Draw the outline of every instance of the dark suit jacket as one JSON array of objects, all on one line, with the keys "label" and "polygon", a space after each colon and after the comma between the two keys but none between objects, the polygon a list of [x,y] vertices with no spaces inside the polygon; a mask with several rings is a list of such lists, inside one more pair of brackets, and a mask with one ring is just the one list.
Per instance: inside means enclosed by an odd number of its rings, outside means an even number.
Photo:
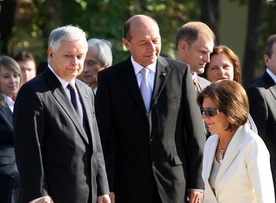
[{"label": "dark suit jacket", "polygon": [[276,185],[276,87],[275,83],[266,71],[262,77],[258,79],[251,85],[247,91],[249,99],[250,107],[250,113],[258,129],[258,132],[265,142],[270,152],[271,160],[272,171],[274,180],[274,185]]},{"label": "dark suit jacket", "polygon": [[6,198],[10,199],[12,191],[12,188],[18,188],[20,185],[19,175],[17,167],[15,158],[14,145],[14,139],[13,137],[14,131],[12,119],[12,113],[8,106],[6,106],[0,105],[0,200],[3,201],[3,198],[8,199]]},{"label": "dark suit jacket", "polygon": [[94,110],[94,97],[90,88],[82,82],[76,79],[76,84],[83,106],[83,111],[87,119],[89,128],[91,135],[86,134],[78,118],[76,113],[61,84],[57,78],[50,69],[46,69],[45,71],[31,81],[22,86],[17,97],[14,110],[15,148],[19,171],[22,178],[22,184],[27,202],[45,195],[50,195],[55,203],[84,203],[88,202],[89,192],[91,197],[89,203],[96,203],[97,194],[108,194],[109,192],[103,157]]},{"label": "dark suit jacket", "polygon": [[201,178],[203,146],[205,142],[205,137],[203,131],[203,125],[199,115],[199,109],[196,103],[196,96],[193,84],[191,78],[191,73],[188,65],[174,60],[159,57],[157,63],[157,70],[155,78],[151,107],[149,115],[147,115],[132,64],[130,58],[99,73],[99,80],[96,101],[96,112],[103,148],[106,158],[109,175],[112,170],[108,162],[112,131],[114,129],[116,136],[116,150],[114,166],[114,181],[110,178],[110,186],[114,189],[117,203],[125,202],[138,203],[151,203],[153,196],[155,187],[156,187],[163,202],[179,203],[183,203],[187,188],[203,188],[203,183]]}]

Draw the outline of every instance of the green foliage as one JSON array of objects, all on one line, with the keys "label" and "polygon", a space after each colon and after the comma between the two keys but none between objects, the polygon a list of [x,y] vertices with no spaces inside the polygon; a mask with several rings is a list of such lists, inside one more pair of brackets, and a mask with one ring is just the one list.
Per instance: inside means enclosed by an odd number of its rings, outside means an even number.
[{"label": "green foliage", "polygon": [[69,24],[76,25],[82,28],[87,34],[87,38],[103,38],[111,41],[113,46],[114,64],[122,60],[130,54],[124,48],[121,41],[123,34],[123,26],[126,20],[131,16],[137,14],[144,14],[149,15],[156,19],[159,25],[162,38],[162,51],[166,52],[173,56],[175,52],[175,36],[179,27],[190,20],[199,20],[200,12],[200,6],[198,6],[198,1],[188,0],[184,2],[169,0],[137,0],[135,1],[127,0],[48,0],[34,0],[29,3],[21,3],[21,11],[24,16],[24,22],[16,23],[13,32],[10,51],[15,52],[21,49],[28,49],[38,56],[36,57],[41,59],[46,57],[47,41],[48,36],[51,30],[58,26]]}]

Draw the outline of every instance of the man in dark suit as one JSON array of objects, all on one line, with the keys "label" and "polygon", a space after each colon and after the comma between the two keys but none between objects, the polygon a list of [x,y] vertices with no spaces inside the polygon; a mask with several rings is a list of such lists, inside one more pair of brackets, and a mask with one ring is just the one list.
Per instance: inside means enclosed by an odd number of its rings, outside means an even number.
[{"label": "man in dark suit", "polygon": [[[263,138],[270,152],[270,155],[272,171],[274,182],[275,187],[276,185],[276,34],[269,36],[267,41],[265,50],[264,59],[267,68],[263,76],[258,79],[251,85],[247,91],[249,99],[250,107],[250,113],[257,127],[259,135]],[[276,195],[276,189],[275,192]]]},{"label": "man in dark suit", "polygon": [[210,62],[210,53],[213,51],[215,36],[212,30],[204,23],[197,21],[193,21],[185,24],[180,28],[177,34],[176,39],[176,49],[177,47],[176,59],[190,65],[192,76],[197,92],[201,92],[204,88],[210,84],[210,82],[204,78],[197,75],[204,73],[204,70],[206,63]]},{"label": "man in dark suit", "polygon": [[72,26],[63,26],[52,31],[49,38],[48,59],[49,66],[44,71],[35,78],[24,85],[20,90],[15,104],[14,115],[15,141],[15,148],[18,167],[22,180],[22,185],[25,195],[25,200],[29,202],[64,203],[110,203],[108,184],[103,156],[94,110],[94,97],[90,88],[85,84],[75,78],[82,72],[84,60],[87,52],[87,44],[85,33],[79,28]]},{"label": "man in dark suit", "polygon": [[[199,109],[196,104],[196,96],[191,79],[191,73],[187,64],[159,56],[161,48],[161,38],[157,22],[149,16],[141,15],[135,15],[125,22],[123,43],[132,55],[124,61],[100,72],[96,102],[96,114],[100,132],[102,144],[107,166],[111,190],[111,199],[113,203],[115,194],[116,203],[181,203],[185,202],[188,195],[191,202],[200,201],[202,197],[202,192],[196,189],[203,189],[203,183],[201,178],[203,145],[205,141],[202,122],[199,116]],[[116,135],[115,142],[115,151],[114,169],[110,160],[110,151],[112,143],[112,135]],[[143,97],[145,91],[150,91],[147,97]],[[147,85],[147,90],[141,90],[143,85]],[[146,100],[151,97],[148,104]]]}]

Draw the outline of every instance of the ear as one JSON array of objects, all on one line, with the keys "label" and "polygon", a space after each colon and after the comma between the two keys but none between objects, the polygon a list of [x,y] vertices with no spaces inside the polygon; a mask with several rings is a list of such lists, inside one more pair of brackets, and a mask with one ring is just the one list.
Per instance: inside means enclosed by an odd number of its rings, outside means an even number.
[{"label": "ear", "polygon": [[188,47],[188,45],[186,41],[183,40],[179,42],[178,47],[178,51],[180,52],[184,52]]},{"label": "ear", "polygon": [[130,43],[129,42],[126,38],[122,38],[122,42],[127,49],[129,50]]},{"label": "ear", "polygon": [[270,57],[269,56],[265,54],[263,58],[264,58],[264,61],[267,67],[268,67],[270,63],[269,64]]},{"label": "ear", "polygon": [[53,50],[50,46],[47,51],[48,57],[48,58],[52,58],[53,56]]}]

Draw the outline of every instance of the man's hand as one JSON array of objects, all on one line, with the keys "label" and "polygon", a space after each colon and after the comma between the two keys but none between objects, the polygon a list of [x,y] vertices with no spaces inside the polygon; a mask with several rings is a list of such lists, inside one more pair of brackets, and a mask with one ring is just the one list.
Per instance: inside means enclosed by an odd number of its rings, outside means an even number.
[{"label": "man's hand", "polygon": [[116,193],[112,192],[110,194],[111,203],[115,203],[115,194]]},{"label": "man's hand", "polygon": [[201,203],[203,199],[203,193],[201,191],[192,189],[190,189],[188,190],[189,196],[189,203]]},{"label": "man's hand", "polygon": [[46,196],[42,197],[36,200],[31,201],[30,203],[54,203],[51,197],[49,196]]},{"label": "man's hand", "polygon": [[109,195],[100,195],[102,196],[98,196],[97,199],[97,203],[111,203],[111,201]]}]

